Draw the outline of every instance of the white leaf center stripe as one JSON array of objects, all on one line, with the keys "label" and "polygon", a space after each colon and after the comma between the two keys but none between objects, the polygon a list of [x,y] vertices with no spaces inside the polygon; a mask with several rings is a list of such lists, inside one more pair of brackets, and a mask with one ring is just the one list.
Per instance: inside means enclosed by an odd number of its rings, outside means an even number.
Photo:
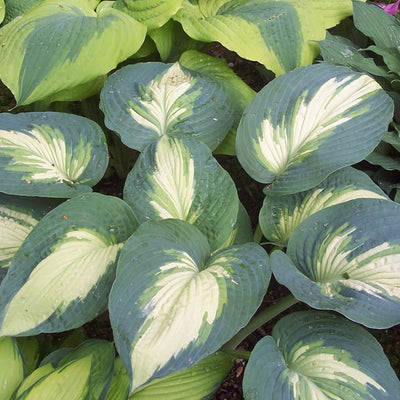
[{"label": "white leaf center stripe", "polygon": [[142,108],[135,106],[129,110],[132,118],[140,124],[154,131],[160,136],[167,134],[169,128],[182,114],[186,112],[188,108],[176,105],[176,101],[188,91],[192,86],[191,80],[195,80],[189,75],[184,73],[177,62],[164,74],[159,81],[155,80],[151,81],[148,86],[146,95],[151,99],[149,100],[141,99],[140,104]]},{"label": "white leaf center stripe", "polygon": [[[55,129],[41,127],[37,127],[28,134],[15,131],[8,131],[0,130],[0,144],[2,148],[1,152],[12,157],[15,163],[7,167],[10,170],[26,172],[30,174],[27,178],[40,180],[51,179],[73,183],[79,178],[90,158],[87,148],[88,145],[80,142],[77,151],[86,155],[84,160],[75,159],[69,152],[66,147],[64,139],[60,132]],[[30,172],[33,170],[43,172]]]},{"label": "white leaf center stripe", "polygon": [[[303,392],[304,384],[308,385],[311,393],[315,392],[313,397],[307,397],[307,399],[321,399],[320,394],[324,393],[323,399],[337,398],[329,396],[336,396],[328,389],[323,389],[316,384],[313,380],[325,379],[342,382],[352,386],[356,382],[363,387],[369,385],[375,387],[378,391],[387,392],[384,388],[372,378],[360,370],[358,365],[352,358],[351,354],[345,351],[327,347],[319,347],[318,353],[311,354],[313,346],[306,346],[301,357],[291,363],[291,368],[306,379],[293,379],[292,382],[294,393],[294,398],[301,399],[300,395]],[[311,352],[307,351],[311,348]]]},{"label": "white leaf center stripe", "polygon": [[303,200],[300,206],[296,205],[289,215],[287,210],[282,216],[279,221],[279,230],[283,233],[282,238],[287,240],[296,226],[308,216],[324,208],[349,201],[358,198],[370,198],[385,199],[384,196],[369,190],[358,190],[353,186],[348,186],[345,191],[337,193],[320,189],[315,190],[312,194]]},{"label": "white leaf center stripe", "polygon": [[210,330],[220,307],[220,301],[226,297],[222,292],[218,282],[229,274],[220,266],[215,265],[200,272],[194,262],[189,255],[184,254],[182,261],[164,266],[159,271],[176,269],[176,273],[170,273],[159,280],[155,285],[159,289],[144,309],[148,314],[137,335],[139,339],[134,346],[131,356],[131,363],[133,367],[133,387],[139,386],[169,361],[172,357],[176,356],[204,333]]},{"label": "white leaf center stripe", "polygon": [[[93,232],[81,230],[66,233],[64,240],[58,243],[51,254],[41,261],[34,269],[25,283],[15,295],[8,306],[7,312],[4,318],[1,331],[1,335],[12,335],[16,332],[28,331],[46,320],[57,310],[65,310],[71,301],[84,298],[92,288],[106,272],[109,266],[115,259],[122,244],[107,244],[105,238],[101,238]],[[37,293],[42,294],[37,297]]]},{"label": "white leaf center stripe", "polygon": [[[150,203],[162,218],[176,218],[186,220],[192,205],[195,194],[195,172],[194,161],[187,148],[165,140],[160,142],[157,148],[155,155],[156,168],[152,176],[154,184],[154,191],[159,194],[155,200],[151,200]],[[193,216],[188,222],[192,223],[196,220],[196,216]]]},{"label": "white leaf center stripe", "polygon": [[277,174],[286,169],[293,163],[296,157],[303,156],[318,148],[319,142],[329,135],[333,129],[349,120],[355,115],[348,113],[352,108],[363,101],[366,96],[380,89],[379,84],[364,75],[353,80],[349,77],[341,81],[332,78],[320,87],[311,99],[307,99],[307,92],[299,98],[293,110],[294,118],[290,126],[284,119],[279,126],[275,126],[266,118],[262,123],[261,137],[257,139],[265,162]]}]

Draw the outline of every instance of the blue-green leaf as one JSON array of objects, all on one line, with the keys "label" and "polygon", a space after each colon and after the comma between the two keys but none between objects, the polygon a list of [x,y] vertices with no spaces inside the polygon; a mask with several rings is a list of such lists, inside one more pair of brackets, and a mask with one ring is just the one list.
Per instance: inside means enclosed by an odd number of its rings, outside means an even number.
[{"label": "blue-green leaf", "polygon": [[373,328],[387,328],[400,323],[400,205],[389,200],[367,199],[357,199],[324,209],[310,216],[297,226],[288,242],[287,255],[280,251],[272,252],[271,261],[274,275],[279,282],[289,288],[296,298],[318,309],[326,309],[338,311],[354,321]]},{"label": "blue-green leaf", "polygon": [[81,193],[91,191],[93,186],[101,179],[108,165],[108,153],[105,136],[99,125],[89,119],[71,114],[52,112],[39,113],[0,114],[0,173],[2,177],[0,184],[0,190],[5,193],[19,195],[45,197],[72,197]]},{"label": "blue-green leaf", "polygon": [[76,197],[63,203],[48,213],[33,229],[15,255],[9,268],[9,272],[0,285],[0,335],[24,336],[44,332],[63,331],[77,327],[90,320],[106,309],[109,291],[114,278],[117,258],[123,243],[136,228],[137,224],[130,207],[121,200],[114,197],[92,193]]},{"label": "blue-green leaf", "polygon": [[206,238],[199,230],[185,221],[167,219],[159,221],[150,221],[140,225],[124,246],[118,263],[117,276],[110,294],[109,311],[117,348],[131,379],[131,392],[155,378],[162,378],[172,373],[189,367],[215,351],[247,323],[260,304],[267,288],[270,276],[268,255],[262,248],[254,242],[225,248],[210,255],[210,248]]},{"label": "blue-green leaf", "polygon": [[100,107],[105,114],[107,127],[115,131],[121,136],[121,140],[129,147],[142,151],[146,145],[154,142],[163,135],[174,136],[192,136],[214,150],[227,134],[233,122],[230,100],[222,85],[205,75],[191,71],[181,66],[178,62],[171,64],[153,62],[129,65],[119,70],[109,77],[101,93]]},{"label": "blue-green leaf", "polygon": [[239,202],[235,184],[227,172],[220,166],[206,146],[191,138],[172,138],[165,136],[153,144],[148,145],[140,155],[135,165],[126,180],[124,191],[124,199],[131,207],[140,223],[152,219],[156,220],[170,218],[182,219],[194,225],[206,235],[213,250],[232,244],[239,206]]},{"label": "blue-green leaf", "polygon": [[373,336],[361,327],[339,316],[325,312],[305,311],[291,314],[282,318],[275,326],[271,336],[264,337],[255,346],[246,369],[243,384],[245,400],[353,400],[390,400],[400,398],[400,383],[380,345]]},{"label": "blue-green leaf", "polygon": [[306,218],[316,212],[322,209],[358,198],[375,198],[386,199],[388,198],[382,190],[364,173],[351,167],[345,167],[331,175],[317,186],[306,191],[290,195],[280,196],[269,196],[268,191],[259,215],[259,220],[260,226],[265,237],[273,242],[285,246],[295,228]]},{"label": "blue-green leaf", "polygon": [[236,145],[238,159],[249,175],[260,182],[269,184],[269,195],[286,195],[313,188],[334,171],[362,160],[376,147],[386,131],[393,116],[393,101],[374,79],[368,75],[355,72],[346,67],[320,64],[296,69],[266,85],[248,105],[239,126]]}]

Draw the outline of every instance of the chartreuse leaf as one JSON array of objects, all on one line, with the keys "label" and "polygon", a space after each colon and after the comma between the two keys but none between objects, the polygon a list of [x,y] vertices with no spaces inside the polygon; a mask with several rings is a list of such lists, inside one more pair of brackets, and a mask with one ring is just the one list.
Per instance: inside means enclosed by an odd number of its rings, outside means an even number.
[{"label": "chartreuse leaf", "polygon": [[173,64],[167,64],[156,62],[151,62],[125,66],[109,77],[101,93],[100,108],[104,111],[106,126],[120,135],[122,141],[129,147],[142,151],[146,145],[155,141],[163,135],[174,136],[192,136],[206,144],[213,151],[227,134],[233,122],[230,99],[223,87],[216,80],[186,69],[177,62]]},{"label": "chartreuse leaf", "polygon": [[206,238],[197,228],[184,221],[168,219],[157,221],[149,221],[141,225],[124,245],[118,264],[116,279],[111,290],[109,304],[110,318],[117,348],[131,379],[131,392],[156,378],[162,378],[174,372],[188,368],[218,349],[249,321],[261,302],[269,282],[270,277],[268,256],[261,246],[251,243],[224,248],[210,255],[210,248]]},{"label": "chartreuse leaf", "polygon": [[301,2],[294,0],[279,1],[267,0],[232,1],[228,0],[185,0],[175,17],[182,25],[185,31],[193,38],[200,41],[211,42],[216,41],[246,59],[258,61],[279,76],[299,66],[310,65],[320,50],[314,41],[324,40],[326,29],[335,25],[344,17],[351,15],[352,11],[352,2],[348,0],[339,0],[328,3],[324,0],[317,0],[306,2]]},{"label": "chartreuse leaf", "polygon": [[[19,105],[31,103],[40,100],[51,101],[53,96],[60,100],[59,92],[82,85],[106,74],[118,64],[136,52],[144,41],[146,31],[146,27],[120,11],[107,7],[96,13],[88,2],[77,0],[50,1],[32,9],[21,18],[16,18],[1,29],[0,66],[0,78],[12,91]],[[76,99],[82,99],[81,91]],[[71,91],[66,98],[71,99]]]},{"label": "chartreuse leaf", "polygon": [[246,368],[243,383],[245,400],[355,400],[387,400],[400,398],[400,383],[380,345],[374,337],[363,328],[338,315],[319,311],[304,311],[293,313],[284,317],[275,325],[271,336],[266,336],[257,343],[251,354],[249,362]]},{"label": "chartreuse leaf", "polygon": [[216,352],[199,361],[198,363],[184,370],[175,372],[161,379],[155,379],[145,386],[132,394],[129,398],[131,400],[197,400],[208,399],[216,392],[222,381],[231,369],[235,359],[230,355],[220,352]]},{"label": "chartreuse leaf", "polygon": [[3,400],[9,400],[16,389],[23,380],[24,378],[24,362],[17,342],[15,338],[7,337],[2,337],[0,340],[0,398]]},{"label": "chartreuse leaf", "polygon": [[109,389],[111,383],[114,365],[114,347],[112,343],[104,340],[93,339],[89,339],[67,354],[56,364],[56,368],[60,368],[75,360],[85,358],[91,356],[90,376],[91,374],[89,395],[88,400],[104,400]]},{"label": "chartreuse leaf", "polygon": [[271,196],[267,195],[265,199],[259,215],[259,220],[260,226],[265,237],[273,242],[285,245],[296,227],[309,216],[322,209],[358,198],[373,198],[388,199],[384,192],[364,173],[351,167],[346,167],[336,172],[331,174],[328,178],[312,189],[302,192],[290,195],[282,196]]},{"label": "chartreuse leaf", "polygon": [[150,29],[154,29],[160,27],[169,21],[172,16],[176,13],[181,5],[183,0],[116,0],[113,6],[114,7],[129,14],[136,20],[147,26]]},{"label": "chartreuse leaf", "polygon": [[105,136],[99,125],[89,119],[71,114],[51,112],[40,113],[0,114],[0,173],[2,177],[0,191],[10,194],[45,197],[72,197],[80,193],[91,191],[93,186],[101,179],[107,167],[108,161],[108,153]]},{"label": "chartreuse leaf", "polygon": [[60,205],[51,211],[37,224],[14,256],[7,275],[0,286],[0,335],[24,336],[44,332],[65,331],[82,325],[106,309],[108,293],[114,278],[117,258],[123,243],[135,229],[137,224],[132,212],[128,205],[118,198],[93,193],[76,197]]},{"label": "chartreuse leaf", "polygon": [[37,374],[39,379],[14,399],[17,400],[51,400],[55,399],[60,400],[85,400],[89,398],[90,378],[91,356],[89,355],[84,358],[77,359],[62,367],[52,370],[51,367],[42,367],[39,375],[34,370],[33,374]]},{"label": "chartreuse leaf", "polygon": [[49,211],[57,205],[58,200],[43,199],[35,198],[30,198],[19,196],[12,196],[0,193],[0,283],[7,272],[11,261],[15,253],[21,245],[27,236],[40,219]]},{"label": "chartreuse leaf", "polygon": [[261,90],[248,105],[239,126],[236,146],[238,159],[249,175],[259,182],[270,184],[269,194],[274,195],[290,194],[306,190],[317,185],[331,173],[340,168],[360,161],[377,146],[393,116],[393,102],[379,84],[368,75],[355,72],[346,67],[323,64],[318,64],[297,69],[272,81]]},{"label": "chartreuse leaf", "polygon": [[288,243],[287,255],[278,250],[270,256],[274,275],[281,284],[288,287],[295,297],[315,308],[335,310],[354,321],[373,328],[386,328],[400,323],[400,205],[389,200],[367,199],[358,199],[324,209],[310,216],[295,229]]},{"label": "chartreuse leaf", "polygon": [[4,0],[0,0],[0,23],[3,22],[5,15],[5,7]]},{"label": "chartreuse leaf", "polygon": [[181,55],[179,62],[185,67],[189,69],[214,78],[222,85],[232,101],[233,123],[232,127],[223,141],[214,152],[218,154],[223,154],[236,155],[235,149],[236,133],[237,128],[242,115],[248,103],[256,94],[254,90],[250,88],[247,84],[234,73],[223,60],[194,50],[189,50]]},{"label": "chartreuse leaf", "polygon": [[[15,397],[17,399],[42,399],[38,396],[45,393],[54,393],[58,388],[53,387],[55,379],[60,379],[59,385],[63,385],[64,379],[66,385],[69,378],[67,373],[62,377],[56,378],[56,375],[61,375],[65,367],[72,365],[78,361],[82,360],[86,360],[82,371],[86,379],[85,385],[77,399],[88,400],[104,400],[110,385],[114,364],[114,348],[112,343],[102,340],[92,339],[86,341],[74,349],[64,349],[66,354],[60,357],[61,352],[58,350],[52,353],[42,362],[41,366],[26,378],[19,387]],[[59,394],[66,397],[54,397],[68,400],[68,393],[63,393]],[[53,357],[56,352],[58,354]]]},{"label": "chartreuse leaf", "polygon": [[239,203],[237,192],[233,181],[227,172],[220,166],[206,146],[191,138],[172,138],[164,136],[157,142],[146,147],[139,157],[135,165],[127,177],[124,190],[124,199],[131,207],[137,219],[141,223],[149,219],[159,219],[174,218],[184,220],[194,225],[207,236],[213,250],[226,244],[230,245],[238,213]]}]

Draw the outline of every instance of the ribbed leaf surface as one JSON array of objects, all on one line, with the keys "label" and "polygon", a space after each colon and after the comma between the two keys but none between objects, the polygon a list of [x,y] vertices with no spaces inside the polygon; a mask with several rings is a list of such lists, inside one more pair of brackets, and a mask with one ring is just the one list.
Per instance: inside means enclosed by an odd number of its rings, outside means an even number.
[{"label": "ribbed leaf surface", "polygon": [[[119,63],[136,52],[144,41],[146,27],[125,14],[110,7],[104,8],[98,15],[88,3],[77,0],[64,0],[62,1],[47,1],[19,18],[13,20],[1,29],[0,66],[0,78],[12,91],[19,105],[31,103],[40,100],[51,101],[53,96],[60,100],[59,92],[82,85],[106,74]],[[81,91],[75,100],[81,99],[83,94]],[[67,98],[70,99],[70,92]]]},{"label": "ribbed leaf surface", "polygon": [[139,157],[135,165],[126,180],[124,191],[124,199],[131,207],[140,223],[150,219],[156,220],[169,218],[182,219],[194,225],[206,235],[213,250],[231,242],[237,218],[239,203],[238,197],[234,182],[226,171],[220,166],[206,146],[190,138],[175,138],[163,137],[157,142],[146,147]]},{"label": "ribbed leaf surface", "polygon": [[246,400],[373,400],[395,399],[400,397],[400,383],[393,370],[380,345],[373,336],[361,327],[339,316],[325,312],[307,311],[294,313],[284,317],[275,325],[271,336],[267,336],[259,341],[252,352],[249,362],[246,367],[243,385]]},{"label": "ribbed leaf surface", "polygon": [[216,80],[186,69],[178,63],[170,64],[151,62],[126,66],[113,74],[107,81],[101,93],[101,100],[100,107],[105,114],[107,127],[115,131],[121,136],[121,140],[129,147],[142,151],[147,144],[155,142],[162,135],[175,136],[192,136],[206,144],[213,151],[227,134],[233,122],[230,100],[225,90]]},{"label": "ribbed leaf surface", "polygon": [[278,76],[299,66],[311,64],[319,50],[314,41],[324,40],[326,29],[335,25],[343,18],[352,14],[352,4],[350,0],[338,0],[328,3],[324,0],[316,0],[304,2],[293,0],[282,1],[262,0],[235,1],[223,0],[186,0],[174,18],[180,22],[187,33],[193,38],[200,41],[211,42],[217,41],[246,59],[257,61],[264,65]]},{"label": "ribbed leaf surface", "polygon": [[239,126],[236,145],[238,159],[249,175],[259,182],[270,184],[269,194],[274,195],[291,194],[311,188],[318,184],[331,173],[340,168],[360,161],[374,149],[383,136],[393,115],[393,102],[377,82],[367,75],[354,72],[348,68],[326,64],[320,64],[297,69],[272,81],[261,90],[248,105]]},{"label": "ribbed leaf surface", "polygon": [[175,14],[181,5],[183,0],[117,0],[113,6],[114,7],[127,13],[135,19],[145,25],[150,29],[154,29],[162,26]]},{"label": "ribbed leaf surface", "polygon": [[206,237],[195,227],[184,221],[169,219],[158,221],[150,221],[141,225],[124,246],[118,263],[117,276],[110,295],[109,310],[117,348],[131,379],[131,392],[155,378],[162,378],[172,373],[189,367],[215,351],[247,323],[258,307],[265,293],[270,277],[268,256],[261,246],[251,243],[224,248],[210,256],[210,249]]},{"label": "ribbed leaf surface", "polygon": [[0,173],[2,177],[0,184],[0,190],[5,193],[19,195],[45,197],[72,197],[83,192],[88,192],[102,178],[108,163],[108,153],[105,136],[99,125],[89,119],[71,114],[51,112],[40,113],[0,114]]},{"label": "ribbed leaf surface", "polygon": [[314,188],[296,194],[283,196],[266,196],[259,217],[260,226],[265,237],[274,242],[285,246],[295,228],[304,220],[309,216],[322,209],[358,198],[375,198],[386,199],[388,198],[382,190],[364,173],[351,167],[346,167],[334,173]]},{"label": "ribbed leaf surface", "polygon": [[117,257],[123,243],[136,228],[136,221],[128,205],[118,198],[93,193],[73,198],[52,210],[35,226],[15,255],[9,268],[9,273],[0,286],[0,335],[22,336],[43,332],[63,331],[77,327],[92,319],[106,308],[108,295],[115,273]]},{"label": "ribbed leaf surface", "polygon": [[271,255],[271,259],[274,275],[278,281],[289,288],[296,298],[315,308],[335,310],[354,321],[373,328],[387,328],[400,323],[400,205],[389,200],[367,199],[358,199],[324,209],[310,216],[295,229],[288,243],[287,255],[278,250]]}]

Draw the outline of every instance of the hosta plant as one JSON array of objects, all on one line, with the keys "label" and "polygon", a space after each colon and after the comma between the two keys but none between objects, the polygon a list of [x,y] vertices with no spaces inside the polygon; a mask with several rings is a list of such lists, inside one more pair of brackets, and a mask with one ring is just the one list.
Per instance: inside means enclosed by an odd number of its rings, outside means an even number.
[{"label": "hosta plant", "polygon": [[[245,400],[400,399],[400,380],[370,329],[388,329],[400,323],[400,207],[385,187],[381,188],[362,170],[376,147],[386,138],[394,117],[393,92],[371,71],[325,62],[311,65],[321,49],[325,57],[331,36],[325,31],[361,7],[379,7],[345,0],[300,2],[288,1],[154,1],[128,0],[106,1],[47,0],[30,2],[6,1],[0,51],[0,78],[14,95],[16,108],[0,115],[0,398],[7,400],[67,399],[80,400],[197,400],[211,398],[238,358],[248,360],[242,383]],[[198,50],[216,40],[246,59],[258,61],[277,75],[257,94],[221,60]],[[242,203],[237,178],[246,174],[264,186],[259,222],[254,235],[246,205]],[[303,309],[286,315],[254,346],[237,347],[252,332],[300,301]],[[267,307],[263,299],[270,291],[271,276],[292,293]],[[107,340],[87,337],[83,325],[90,332],[100,314],[110,322]],[[243,170],[229,174],[220,153],[238,160]],[[123,182],[122,190],[107,191],[107,182]]]}]

